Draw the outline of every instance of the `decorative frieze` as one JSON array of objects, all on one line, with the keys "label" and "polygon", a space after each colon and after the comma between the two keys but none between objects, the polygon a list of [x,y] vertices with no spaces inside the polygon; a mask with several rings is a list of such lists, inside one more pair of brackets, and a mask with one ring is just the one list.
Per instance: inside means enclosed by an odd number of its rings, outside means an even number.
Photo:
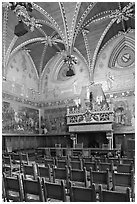
[{"label": "decorative frieze", "polygon": [[113,110],[98,111],[94,111],[96,112],[87,109],[85,112],[82,112],[76,113],[72,108],[72,112],[71,110],[67,115],[67,125],[83,124],[96,123],[105,123],[103,122],[107,123],[108,121],[108,123],[113,122],[114,118],[114,114]]}]

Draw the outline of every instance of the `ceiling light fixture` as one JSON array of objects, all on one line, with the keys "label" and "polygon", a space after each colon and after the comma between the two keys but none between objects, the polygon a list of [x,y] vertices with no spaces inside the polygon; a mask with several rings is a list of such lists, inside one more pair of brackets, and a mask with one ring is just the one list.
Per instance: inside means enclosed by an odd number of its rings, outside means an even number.
[{"label": "ceiling light fixture", "polygon": [[66,76],[71,76],[75,75],[73,68],[74,65],[77,64],[77,58],[73,55],[69,54],[69,56],[68,54],[64,60],[64,63],[67,65],[68,69],[67,73],[66,71]]},{"label": "ceiling light fixture", "polygon": [[9,5],[8,5],[10,9],[14,12],[19,22],[18,23],[15,27],[14,34],[18,36],[18,37],[22,36],[28,32],[28,28],[32,33],[34,31],[34,27],[41,27],[42,25],[37,23],[35,18],[30,16],[30,14],[33,10],[32,4],[28,2],[29,3],[23,2],[9,2]]}]

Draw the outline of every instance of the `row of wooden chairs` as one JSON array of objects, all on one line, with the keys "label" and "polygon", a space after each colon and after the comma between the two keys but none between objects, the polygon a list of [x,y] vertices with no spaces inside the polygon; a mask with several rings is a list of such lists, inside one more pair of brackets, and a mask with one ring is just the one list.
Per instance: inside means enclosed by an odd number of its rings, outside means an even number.
[{"label": "row of wooden chairs", "polygon": [[10,156],[10,154],[5,156],[4,154],[2,157],[2,162],[3,172],[5,172],[9,173],[10,177],[14,171],[14,173],[17,172],[22,171],[22,165],[25,164],[29,164],[29,162],[28,155],[26,154],[21,153],[19,154],[14,154],[16,153],[12,154]]},{"label": "row of wooden chairs", "polygon": [[75,169],[69,168],[66,165],[65,168],[57,168],[56,166],[50,167],[49,165],[46,167],[33,164],[32,166],[30,165],[24,165],[24,177],[26,178],[37,179],[37,177],[40,177],[45,179],[46,181],[55,183],[64,180],[65,186],[67,189],[68,187],[69,180],[70,181],[75,185],[86,187],[92,186],[93,183],[95,183],[97,188],[96,189],[98,192],[98,185],[101,184],[108,190],[112,189],[113,190],[117,190],[122,187],[123,191],[128,186],[131,190],[131,197],[134,198],[134,172],[132,169],[131,173],[118,173],[113,171],[111,177],[108,169],[104,171],[95,171],[90,168],[90,173],[89,175],[85,168],[82,170]]},{"label": "row of wooden chairs", "polygon": [[[95,187],[94,183],[90,188],[79,187],[73,186],[71,182],[69,182],[69,199],[67,199],[67,196],[65,190],[64,182],[62,180],[60,184],[48,182],[47,182],[43,179],[42,178],[42,182],[38,176],[37,180],[32,180],[26,179],[22,176],[17,175],[17,177],[8,177],[3,173],[4,192],[3,196],[5,201],[24,202],[22,201],[29,202],[35,202],[33,201],[46,202],[50,200],[48,199],[60,200],[64,202],[70,201],[71,202],[97,202]],[[115,202],[129,202],[130,200],[130,195],[129,188],[127,188],[125,193],[121,192],[110,191],[106,190],[102,190],[102,186],[100,184],[99,189],[99,201],[102,202]]]},{"label": "row of wooden chairs", "polygon": [[66,165],[71,167],[73,169],[80,169],[82,170],[84,166],[88,172],[89,171],[90,171],[91,166],[94,171],[100,170],[98,171],[103,171],[107,169],[109,169],[109,170],[111,173],[114,169],[118,171],[116,172],[126,173],[130,173],[134,168],[132,161],[131,164],[120,164],[118,163],[114,165],[112,160],[109,161],[111,162],[103,162],[99,160],[97,162],[97,160],[90,162],[83,159],[79,159],[79,161],[69,160],[65,159],[65,160],[62,159],[60,160],[56,158],[52,158],[50,159],[44,159],[43,161],[46,167],[49,163],[50,166],[56,165],[59,168],[65,168]]}]

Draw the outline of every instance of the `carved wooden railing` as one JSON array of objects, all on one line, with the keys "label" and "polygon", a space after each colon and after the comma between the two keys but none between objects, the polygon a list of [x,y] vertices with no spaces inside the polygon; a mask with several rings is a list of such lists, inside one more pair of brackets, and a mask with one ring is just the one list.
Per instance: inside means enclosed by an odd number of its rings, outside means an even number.
[{"label": "carved wooden railing", "polygon": [[84,110],[75,108],[77,109],[72,108],[71,111],[68,107],[67,112],[67,125],[83,124],[98,123],[112,123],[114,120],[114,112],[112,107],[110,108],[105,109],[107,110],[96,110],[98,111],[88,109],[84,111]]}]

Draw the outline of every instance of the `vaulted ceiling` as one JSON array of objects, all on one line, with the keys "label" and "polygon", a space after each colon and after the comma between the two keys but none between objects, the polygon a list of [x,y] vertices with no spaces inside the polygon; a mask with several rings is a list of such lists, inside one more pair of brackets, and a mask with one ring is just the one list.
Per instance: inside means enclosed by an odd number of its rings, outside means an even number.
[{"label": "vaulted ceiling", "polygon": [[[33,10],[30,15],[35,18],[35,28],[33,32],[30,31],[21,37],[17,37],[14,33],[14,29],[18,22],[17,18],[15,14],[8,6],[3,4],[3,65],[6,65],[11,54],[20,49],[27,49],[36,67],[39,75],[41,74],[43,69],[51,58],[59,52],[65,50],[68,52],[71,50],[77,50],[86,60],[88,65],[91,66],[94,57],[98,54],[100,50],[105,44],[108,41],[121,31],[121,32],[125,32],[129,29],[135,29],[135,15],[134,17],[135,4],[130,2],[34,2],[33,4],[32,2]],[[36,27],[36,24],[41,25]]]}]

